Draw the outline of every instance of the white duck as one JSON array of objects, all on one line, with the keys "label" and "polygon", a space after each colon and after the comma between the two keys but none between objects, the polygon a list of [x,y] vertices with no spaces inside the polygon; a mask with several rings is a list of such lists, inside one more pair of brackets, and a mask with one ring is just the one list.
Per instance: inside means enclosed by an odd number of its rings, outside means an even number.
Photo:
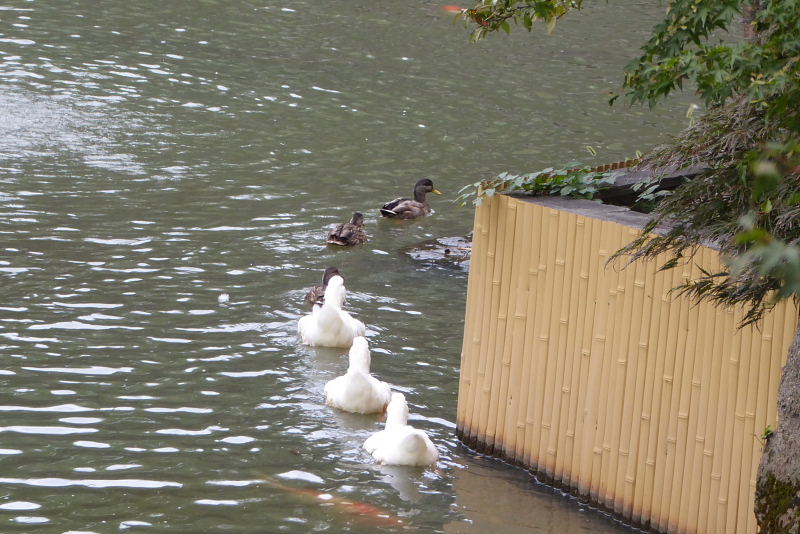
[{"label": "white duck", "polygon": [[343,347],[350,347],[354,338],[365,334],[365,325],[360,321],[352,317],[342,309],[346,291],[342,276],[336,275],[329,280],[325,290],[323,304],[314,305],[311,314],[301,318],[298,323],[298,331],[303,343],[312,346]]},{"label": "white duck", "polygon": [[424,431],[412,427],[407,424],[408,414],[408,407],[403,393],[394,392],[387,409],[385,429],[374,434],[366,440],[363,446],[372,456],[382,464],[393,465],[420,466],[434,464],[438,458],[438,452],[433,444]]},{"label": "white duck", "polygon": [[346,374],[338,377],[326,383],[324,390],[326,398],[326,404],[344,411],[365,414],[370,413],[383,412],[391,397],[391,390],[388,384],[377,379],[370,374],[371,357],[366,338],[362,336],[354,337],[349,353],[349,366]]}]

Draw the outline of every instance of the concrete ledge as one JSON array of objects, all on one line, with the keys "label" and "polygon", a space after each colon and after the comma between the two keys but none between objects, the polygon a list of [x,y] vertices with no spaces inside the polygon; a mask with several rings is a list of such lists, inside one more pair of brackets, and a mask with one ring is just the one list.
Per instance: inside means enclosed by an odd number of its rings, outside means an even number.
[{"label": "concrete ledge", "polygon": [[557,196],[539,196],[517,195],[508,195],[518,200],[601,220],[614,222],[638,229],[642,229],[650,218],[647,214],[634,211],[626,207],[600,203],[595,201]]}]

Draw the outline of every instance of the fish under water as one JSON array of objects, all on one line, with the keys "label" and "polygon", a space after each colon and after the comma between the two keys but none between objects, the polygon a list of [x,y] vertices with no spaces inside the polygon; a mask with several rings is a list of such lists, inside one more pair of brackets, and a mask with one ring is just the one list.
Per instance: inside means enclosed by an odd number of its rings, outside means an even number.
[{"label": "fish under water", "polygon": [[407,531],[413,530],[413,526],[409,525],[400,518],[384,509],[367,503],[347,498],[336,496],[328,492],[305,488],[300,488],[287,485],[268,475],[262,475],[264,481],[273,487],[289,494],[294,495],[309,503],[316,503],[320,506],[329,507],[332,512],[347,520],[373,527],[386,527],[401,528]]},{"label": "fish under water", "polygon": [[460,6],[454,5],[443,5],[439,7],[441,11],[452,13],[459,13],[465,11],[465,9]]}]

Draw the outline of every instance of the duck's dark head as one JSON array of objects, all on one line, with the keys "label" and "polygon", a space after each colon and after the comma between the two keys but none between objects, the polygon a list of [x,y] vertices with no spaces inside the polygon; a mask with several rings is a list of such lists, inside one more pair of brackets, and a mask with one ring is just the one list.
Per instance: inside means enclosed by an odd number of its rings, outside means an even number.
[{"label": "duck's dark head", "polygon": [[340,272],[339,272],[337,267],[329,267],[325,270],[322,281],[323,287],[327,286],[328,283],[331,278],[338,275],[341,276]]},{"label": "duck's dark head", "polygon": [[362,213],[360,212],[354,212],[351,220],[351,224],[358,226],[362,226],[363,225],[364,217]]},{"label": "duck's dark head", "polygon": [[414,196],[416,201],[423,202],[427,193],[442,194],[434,186],[432,180],[425,178],[427,179],[422,179],[416,182],[414,189]]}]

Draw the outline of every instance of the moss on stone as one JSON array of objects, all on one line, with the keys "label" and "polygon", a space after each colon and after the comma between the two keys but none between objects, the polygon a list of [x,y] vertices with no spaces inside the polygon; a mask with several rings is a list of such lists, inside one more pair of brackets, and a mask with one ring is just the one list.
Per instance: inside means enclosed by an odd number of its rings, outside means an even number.
[{"label": "moss on stone", "polygon": [[760,534],[791,533],[800,533],[800,485],[777,479],[772,473],[768,473],[757,485],[755,499],[758,525]]}]

